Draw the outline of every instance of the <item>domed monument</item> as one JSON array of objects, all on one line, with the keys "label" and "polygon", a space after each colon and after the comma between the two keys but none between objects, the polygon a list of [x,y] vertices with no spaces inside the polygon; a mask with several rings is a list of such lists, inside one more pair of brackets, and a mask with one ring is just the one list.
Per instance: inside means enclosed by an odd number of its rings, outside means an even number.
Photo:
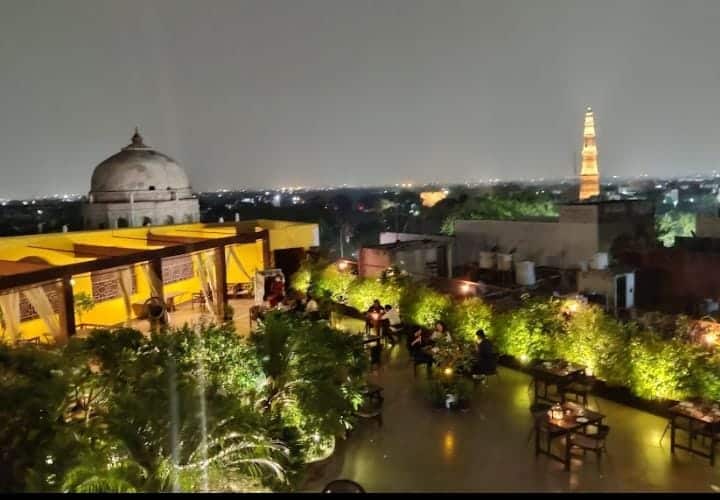
[{"label": "domed monument", "polygon": [[88,200],[84,208],[84,224],[87,229],[100,229],[199,222],[199,201],[193,196],[188,177],[182,168],[171,158],[146,146],[136,127],[130,144],[98,165],[93,172]]}]

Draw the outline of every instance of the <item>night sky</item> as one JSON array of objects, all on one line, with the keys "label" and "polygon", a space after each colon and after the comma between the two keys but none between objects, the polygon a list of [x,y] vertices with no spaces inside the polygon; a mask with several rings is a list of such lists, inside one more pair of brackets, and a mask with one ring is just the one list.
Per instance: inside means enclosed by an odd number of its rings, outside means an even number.
[{"label": "night sky", "polygon": [[134,126],[139,125],[148,144],[173,157],[187,169],[195,190],[242,187],[477,180],[491,178],[561,177],[574,173],[579,156],[584,108],[591,104],[596,114],[602,175],[646,174],[673,175],[720,170],[720,0],[147,0],[1,0],[0,8],[0,197],[88,191],[93,166],[128,143]]}]

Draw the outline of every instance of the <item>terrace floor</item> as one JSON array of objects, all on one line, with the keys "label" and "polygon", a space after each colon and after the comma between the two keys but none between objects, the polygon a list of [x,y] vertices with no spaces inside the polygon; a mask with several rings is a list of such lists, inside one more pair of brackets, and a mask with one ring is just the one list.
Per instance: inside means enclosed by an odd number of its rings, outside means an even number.
[{"label": "terrace floor", "polygon": [[[543,456],[535,457],[533,443],[527,441],[530,427],[528,375],[500,367],[500,377],[492,377],[486,387],[479,387],[469,412],[455,412],[430,408],[420,388],[426,378],[425,370],[419,369],[415,379],[405,346],[384,350],[382,368],[369,378],[384,388],[384,426],[380,427],[373,421],[362,422],[347,441],[338,442],[335,453],[324,467],[317,467],[304,486],[303,491],[319,491],[331,480],[342,478],[357,480],[368,492],[511,491],[689,491],[708,492],[720,490],[720,463],[711,468],[708,460],[677,450],[675,456],[671,456],[669,432],[660,446],[659,441],[666,424],[662,418],[602,399],[596,400],[611,429],[607,442],[608,454],[599,465],[594,454],[574,459],[570,472],[565,471],[562,464]],[[594,409],[596,401],[591,398],[590,407]]]},{"label": "terrace floor", "polygon": [[[211,322],[213,319],[211,315],[206,312],[197,304],[193,305],[189,301],[177,305],[176,310],[168,313],[169,325],[176,327],[182,327],[186,322],[191,326],[204,322]],[[249,309],[254,303],[253,299],[230,299],[229,304],[233,307],[234,313],[233,319],[235,324],[236,329],[239,335],[244,336],[248,335],[250,331],[249,318]],[[135,319],[131,321],[130,326],[146,334],[150,333],[150,325],[148,320],[144,319]],[[79,332],[79,336],[87,335],[87,332]]]}]

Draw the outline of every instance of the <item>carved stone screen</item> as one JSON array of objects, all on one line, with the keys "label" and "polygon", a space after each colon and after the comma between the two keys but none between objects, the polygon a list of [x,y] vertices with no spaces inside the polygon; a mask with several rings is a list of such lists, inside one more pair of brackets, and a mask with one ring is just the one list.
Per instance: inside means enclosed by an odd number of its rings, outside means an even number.
[{"label": "carved stone screen", "polygon": [[[20,321],[27,321],[39,318],[39,316],[31,304],[23,293],[21,293],[19,302],[20,314]],[[61,310],[62,304],[62,298],[57,287],[52,284],[45,284],[43,288],[52,306],[55,313],[57,313]]]},{"label": "carved stone screen", "polygon": [[[92,294],[95,302],[100,302],[114,299],[122,296],[122,292],[118,280],[117,272],[121,268],[115,268],[110,270],[105,270],[91,273],[92,289]],[[137,281],[134,268],[131,268],[132,280],[132,293],[137,293]]]},{"label": "carved stone screen", "polygon": [[190,255],[181,255],[181,256],[166,258],[162,260],[162,266],[163,284],[168,284],[193,278],[194,277],[192,260]]}]

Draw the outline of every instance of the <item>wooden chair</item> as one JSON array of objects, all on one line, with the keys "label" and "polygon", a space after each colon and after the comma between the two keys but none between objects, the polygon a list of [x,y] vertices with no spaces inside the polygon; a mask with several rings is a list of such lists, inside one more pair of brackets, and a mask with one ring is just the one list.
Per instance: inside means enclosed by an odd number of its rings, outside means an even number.
[{"label": "wooden chair", "polygon": [[191,308],[194,309],[195,303],[199,305],[201,309],[206,309],[207,305],[204,294],[201,292],[196,292],[192,294],[191,301]]},{"label": "wooden chair", "polygon": [[584,455],[588,451],[594,452],[600,461],[603,453],[607,454],[606,444],[606,440],[610,430],[610,426],[599,424],[594,427],[597,427],[597,432],[591,433],[574,433],[569,437],[571,446],[582,450]]},{"label": "wooden chair", "polygon": [[533,423],[531,428],[527,439],[527,443],[529,443],[534,435],[538,430],[542,423],[545,419],[548,411],[551,407],[551,404],[541,403],[533,403],[529,409],[532,417]]},{"label": "wooden chair", "polygon": [[[587,407],[589,397],[596,382],[596,378],[582,375],[577,377],[573,381],[566,385],[559,387],[559,391],[561,395],[561,402],[568,400],[568,396],[571,396],[572,400]],[[596,398],[595,399],[596,408],[600,409]]]}]

